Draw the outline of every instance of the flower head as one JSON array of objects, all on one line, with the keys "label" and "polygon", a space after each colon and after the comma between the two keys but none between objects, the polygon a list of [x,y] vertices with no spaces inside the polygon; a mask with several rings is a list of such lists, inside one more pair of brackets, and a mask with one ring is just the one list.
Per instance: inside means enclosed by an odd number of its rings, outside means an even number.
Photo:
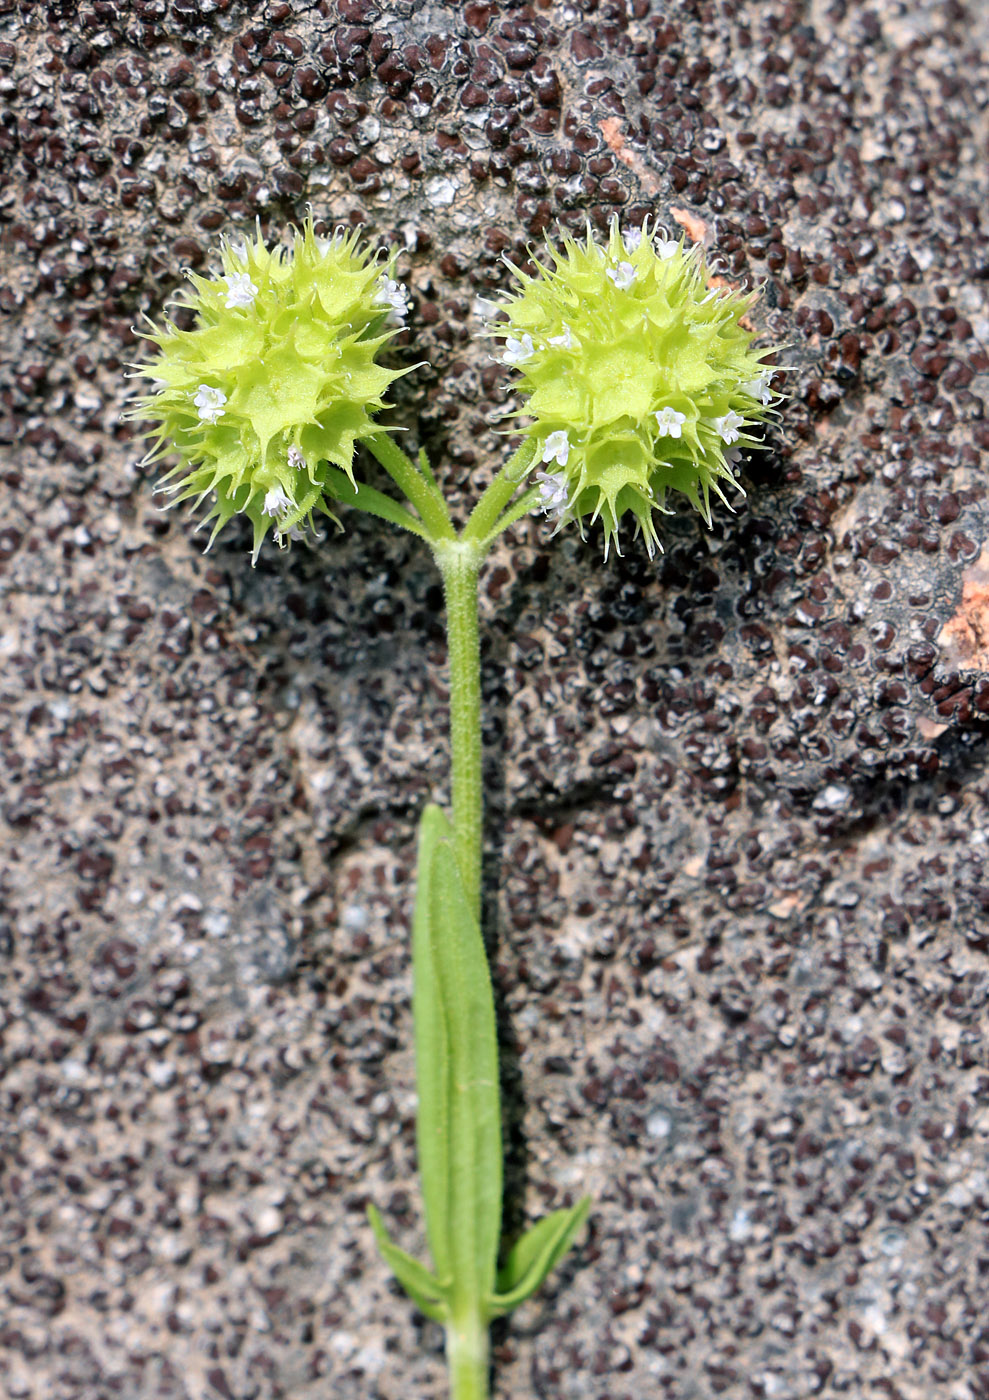
[{"label": "flower head", "polygon": [[395,332],[385,329],[385,307],[396,313],[405,291],[382,270],[382,264],[360,245],[358,235],[342,231],[329,240],[316,240],[310,217],[288,246],[267,247],[259,232],[254,239],[221,244],[222,274],[213,280],[192,274],[184,305],[197,317],[190,331],[169,322],[144,334],[156,353],[137,370],[155,383],[154,391],[140,398],[127,416],[147,423],[151,446],[147,460],[156,461],[174,452],[178,460],[158,485],[177,501],[208,502],[206,520],[213,525],[210,541],[235,514],[247,515],[254,530],[254,558],[270,530],[289,540],[296,527],[311,535],[314,511],[332,516],[331,467],[353,476],[354,445],[377,430],[373,420],[396,373],[376,363],[377,354]]},{"label": "flower head", "polygon": [[[519,367],[523,430],[537,442],[536,461],[553,465],[553,478],[566,477],[566,519],[603,522],[606,551],[617,538],[619,522],[630,514],[651,552],[657,546],[656,513],[667,512],[670,493],[682,493],[710,523],[711,493],[724,499],[725,484],[737,487],[730,452],[755,444],[754,430],[770,417],[779,398],[768,389],[771,372],[741,321],[755,297],[712,286],[699,248],[656,237],[646,225],[639,238],[624,238],[615,222],[605,247],[590,232],[581,244],[566,237],[561,246],[550,246],[535,275],[518,272],[516,294],[503,302],[508,363]],[[553,501],[562,501],[563,482],[555,483]],[[539,496],[545,501],[548,481],[542,473]]]}]

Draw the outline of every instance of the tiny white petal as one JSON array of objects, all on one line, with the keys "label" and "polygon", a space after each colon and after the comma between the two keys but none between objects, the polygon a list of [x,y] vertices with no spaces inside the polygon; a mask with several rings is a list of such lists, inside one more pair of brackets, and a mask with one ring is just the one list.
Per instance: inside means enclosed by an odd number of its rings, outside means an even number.
[{"label": "tiny white petal", "polygon": [[347,227],[338,224],[330,236],[314,236],[314,245],[319,255],[324,257],[332,250],[347,241],[348,233]]},{"label": "tiny white petal", "polygon": [[745,426],[745,418],[731,409],[723,416],[713,420],[713,426],[727,445],[734,443],[739,438],[739,429]]},{"label": "tiny white petal", "polygon": [[375,302],[380,305],[387,305],[389,309],[388,321],[399,325],[408,313],[410,304],[407,295],[407,290],[402,283],[383,275],[379,281],[375,297]]},{"label": "tiny white petal", "polygon": [[227,401],[227,397],[223,391],[201,383],[192,402],[197,408],[200,420],[211,423],[215,423],[223,413],[223,407]]},{"label": "tiny white petal", "polygon": [[287,531],[278,529],[273,532],[275,541],[280,547],[284,547],[288,542],[300,542],[311,544],[321,541],[323,537],[310,522],[309,526],[301,523],[289,527]]},{"label": "tiny white petal", "polygon": [[299,449],[293,445],[288,448],[287,459],[289,467],[298,470],[304,469],[307,465],[305,458]]},{"label": "tiny white petal", "polygon": [[294,503],[290,497],[280,485],[267,490],[262,508],[264,513],[272,517],[277,517],[292,508]]},{"label": "tiny white petal", "polygon": [[555,346],[559,346],[570,350],[574,344],[570,326],[564,323],[562,335],[548,338],[548,344]]},{"label": "tiny white petal", "polygon": [[743,384],[742,388],[744,392],[761,401],[764,405],[768,405],[772,398],[772,391],[770,387],[771,371],[766,371],[755,378]]},{"label": "tiny white petal", "polygon": [[547,463],[555,460],[560,466],[565,466],[568,460],[571,445],[566,430],[558,430],[549,434],[546,440],[541,461]]},{"label": "tiny white petal", "polygon": [[682,435],[681,430],[683,425],[686,421],[686,415],[667,406],[660,410],[654,412],[658,427],[659,436],[668,436],[679,439]]},{"label": "tiny white petal", "polygon": [[512,366],[523,363],[531,358],[536,351],[530,333],[523,333],[522,338],[508,337],[502,356],[502,362],[507,365]]},{"label": "tiny white petal", "polygon": [[635,267],[627,261],[620,261],[616,267],[607,269],[607,276],[619,290],[628,290],[634,283],[637,275]]},{"label": "tiny white petal", "polygon": [[662,239],[657,239],[654,245],[658,258],[662,260],[668,259],[674,256],[680,246],[678,242],[674,240]]},{"label": "tiny white petal", "polygon": [[569,506],[568,485],[565,473],[545,473],[540,471],[535,473],[535,479],[539,484],[540,499],[538,508],[548,516],[561,519]]},{"label": "tiny white petal", "polygon": [[633,252],[640,246],[642,238],[642,232],[641,228],[633,228],[626,231],[622,236],[623,242],[627,251]]},{"label": "tiny white petal", "polygon": [[241,239],[232,239],[228,241],[229,250],[239,261],[245,262],[248,255],[248,250],[246,242]]},{"label": "tiny white petal", "polygon": [[226,303],[228,309],[252,307],[259,288],[252,282],[248,273],[244,272],[231,275],[226,278],[228,293]]}]

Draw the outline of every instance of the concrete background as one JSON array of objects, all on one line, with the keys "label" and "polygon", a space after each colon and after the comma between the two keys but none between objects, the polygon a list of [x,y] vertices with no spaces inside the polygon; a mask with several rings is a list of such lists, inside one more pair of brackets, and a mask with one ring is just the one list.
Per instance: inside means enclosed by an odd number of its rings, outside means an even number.
[{"label": "concrete background", "polygon": [[733,0],[722,3],[237,3],[233,0],[0,0],[2,591],[0,1389],[13,1400],[364,1400],[444,1395],[441,1337],[398,1293],[373,1248],[363,1208],[373,1198],[407,1248],[421,1247],[414,1163],[407,926],[416,813],[446,785],[444,648],[438,583],[421,548],[362,517],[316,552],[267,550],[252,572],[247,532],[230,527],[207,558],[181,515],[160,515],[121,412],[140,313],[158,315],[186,265],[206,269],[218,237],[261,224],[274,235],[305,211],[398,242],[414,305],[400,359],[430,363],[401,381],[390,416],[436,454],[459,509],[474,499],[504,447],[494,430],[511,382],[480,338],[474,309],[545,230],[650,217],[703,238],[729,280],[765,284],[753,319],[790,366],[784,428],[743,470],[748,499],[707,533],[690,512],[666,522],[664,558],[600,561],[600,547],[524,522],[493,557],[483,582],[491,917],[505,1066],[510,1228],[587,1190],[597,1201],[590,1230],[553,1285],[496,1331],[496,1395],[521,1400],[989,1397],[986,1240],[989,627],[987,21],[979,4]]}]

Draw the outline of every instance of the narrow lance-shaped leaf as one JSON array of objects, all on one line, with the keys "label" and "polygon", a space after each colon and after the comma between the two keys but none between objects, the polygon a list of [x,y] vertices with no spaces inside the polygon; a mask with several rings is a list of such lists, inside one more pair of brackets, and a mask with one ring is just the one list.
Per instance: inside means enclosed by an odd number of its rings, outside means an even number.
[{"label": "narrow lance-shaped leaf", "polygon": [[532,1295],[566,1253],[587,1216],[590,1208],[590,1198],[585,1197],[572,1207],[558,1210],[538,1221],[515,1243],[498,1275],[498,1291],[489,1301],[489,1311],[494,1315],[505,1313]]},{"label": "narrow lance-shaped leaf", "polygon": [[418,1096],[417,1145],[428,1238],[439,1279],[451,1287],[451,1302],[471,1300],[477,1304],[493,1291],[501,1221],[502,1161],[497,1051],[492,990],[481,932],[465,892],[455,855],[451,825],[439,807],[429,806],[423,814],[420,831],[418,884],[413,931],[414,1015]]},{"label": "narrow lance-shaped leaf", "polygon": [[366,511],[427,539],[427,534],[423,526],[406,508],[383,493],[362,483],[354,485],[344,473],[328,467],[323,470],[327,487],[333,494],[333,499]]},{"label": "narrow lance-shaped leaf", "polygon": [[445,1298],[446,1291],[438,1281],[421,1263],[391,1242],[379,1213],[373,1205],[368,1205],[367,1211],[368,1219],[383,1258],[411,1298],[425,1314],[436,1321],[445,1322],[449,1316]]}]

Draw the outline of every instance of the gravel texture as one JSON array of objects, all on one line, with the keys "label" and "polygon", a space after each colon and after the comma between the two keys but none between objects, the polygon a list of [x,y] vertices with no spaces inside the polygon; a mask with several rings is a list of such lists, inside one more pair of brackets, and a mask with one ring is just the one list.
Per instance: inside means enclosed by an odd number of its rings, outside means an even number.
[{"label": "gravel texture", "polygon": [[407,1248],[422,1247],[415,1183],[407,930],[416,812],[446,784],[444,647],[438,582],[421,548],[362,517],[315,552],[266,550],[252,572],[247,534],[231,526],[206,558],[185,519],[158,513],[135,440],[119,420],[140,315],[159,315],[184,266],[207,269],[218,235],[314,215],[397,242],[414,304],[403,362],[430,362],[400,382],[390,418],[440,455],[458,508],[473,499],[505,447],[495,431],[512,386],[479,334],[478,310],[542,231],[651,217],[704,239],[727,280],[765,286],[752,322],[784,351],[790,400],[782,430],[745,468],[746,500],[707,532],[689,512],[666,522],[664,557],[600,560],[600,548],[525,521],[494,556],[483,583],[491,905],[511,1163],[509,1225],[592,1192],[591,1228],[549,1289],[495,1331],[498,1400],[982,1399],[989,1396],[986,1268],[989,939],[989,505],[985,479],[989,374],[989,20],[976,0],[481,3],[0,0],[0,429],[4,507],[0,525],[0,907],[0,1389],[12,1400],[434,1400],[444,1394],[441,1335],[396,1292],[363,1220],[372,1198]]}]

